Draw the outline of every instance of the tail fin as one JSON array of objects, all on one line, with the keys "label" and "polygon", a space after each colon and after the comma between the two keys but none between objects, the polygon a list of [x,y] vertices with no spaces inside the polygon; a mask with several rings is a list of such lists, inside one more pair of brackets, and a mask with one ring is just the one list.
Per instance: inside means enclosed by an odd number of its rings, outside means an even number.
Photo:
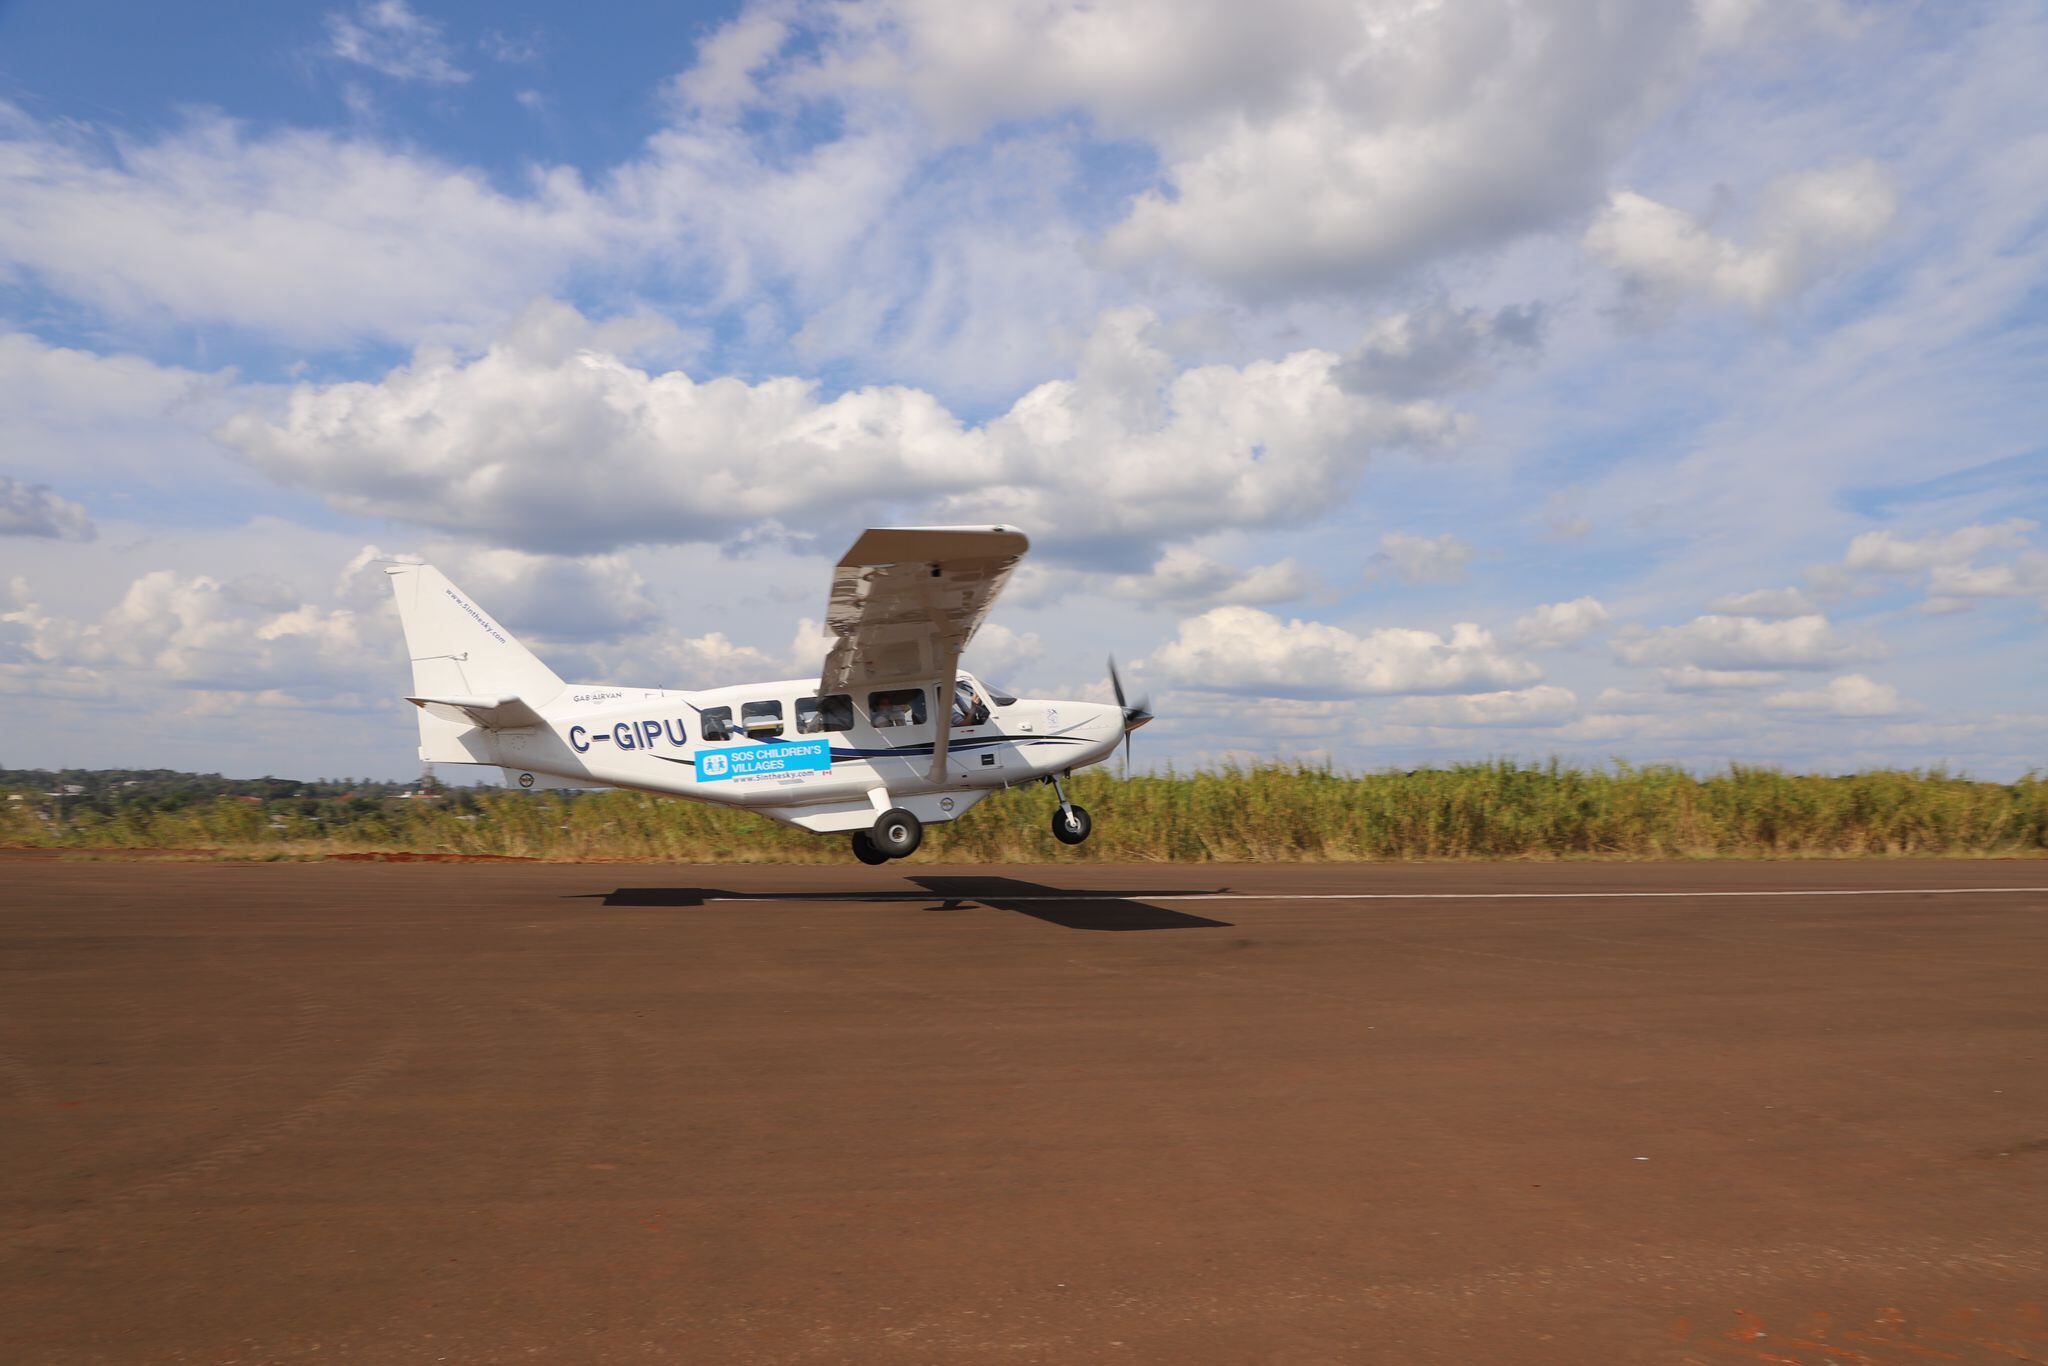
[{"label": "tail fin", "polygon": [[[517,698],[531,708],[543,707],[564,691],[566,683],[431,565],[402,565],[387,567],[412,663],[413,693],[422,698]],[[438,713],[448,709],[423,707],[420,714],[421,758],[426,761],[491,762],[488,738],[469,724]]]}]

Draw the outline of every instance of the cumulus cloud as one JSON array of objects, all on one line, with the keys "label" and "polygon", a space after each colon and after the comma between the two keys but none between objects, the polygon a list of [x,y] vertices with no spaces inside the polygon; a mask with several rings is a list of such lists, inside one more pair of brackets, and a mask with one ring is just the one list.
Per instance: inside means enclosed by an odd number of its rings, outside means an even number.
[{"label": "cumulus cloud", "polygon": [[2006,564],[1982,567],[1971,565],[1939,565],[1929,574],[1929,608],[1937,610],[1950,604],[1965,605],[1971,600],[1985,598],[2037,598],[2048,608],[2048,552],[2025,551]]},{"label": "cumulus cloud", "polygon": [[1592,707],[1595,715],[1622,715],[1651,714],[1668,712],[1686,704],[1687,700],[1666,691],[1626,689],[1606,687],[1593,699]]},{"label": "cumulus cloud", "polygon": [[1415,693],[1442,693],[1515,688],[1537,681],[1541,670],[1501,651],[1488,631],[1469,623],[1455,625],[1448,637],[1422,630],[1383,628],[1361,635],[1327,624],[1297,619],[1285,621],[1251,607],[1221,607],[1181,623],[1176,637],[1154,653],[1149,663],[1187,686],[1211,690],[1313,698]]},{"label": "cumulus cloud", "polygon": [[1869,648],[1839,636],[1823,614],[1814,613],[1778,620],[1717,614],[1703,615],[1686,624],[1649,630],[1634,628],[1615,637],[1614,652],[1623,663],[1694,666],[1706,670],[1819,669],[1866,655]]},{"label": "cumulus cloud", "polygon": [[[1968,525],[1949,532],[1910,539],[1885,530],[1863,533],[1853,540],[1841,564],[1836,573],[1895,576],[1925,574],[1927,594],[1922,610],[1932,613],[1958,612],[1985,598],[2037,598],[2048,608],[2048,552],[2027,548],[2040,524],[2028,518],[2012,518],[2000,523]],[[2003,563],[1977,564],[1978,557],[1995,550],[2019,550]]]},{"label": "cumulus cloud", "polygon": [[[1451,6],[1297,6],[1292,12],[1244,14],[1264,30],[1248,51],[1273,50],[1273,32],[1310,35],[1316,48],[1291,62],[1290,80],[1256,92],[1214,83],[1202,117],[1178,117],[1152,132],[1166,161],[1163,188],[1142,194],[1105,241],[1113,260],[1174,260],[1244,292],[1258,294],[1379,282],[1443,252],[1498,242],[1573,212],[1595,197],[1607,163],[1655,106],[1661,79],[1684,62],[1695,33],[1679,6],[1531,6],[1478,2]],[[1181,6],[1161,6],[1163,25],[1173,27]]]},{"label": "cumulus cloud", "polygon": [[905,106],[941,147],[971,141],[992,128],[1079,115],[1101,136],[1147,145],[1160,160],[1159,185],[1140,194],[1102,240],[1107,260],[1134,267],[1178,266],[1252,296],[1380,283],[1443,254],[1499,243],[1592,206],[1612,161],[1714,50],[1732,46],[1744,24],[1728,19],[1703,28],[1685,3],[1527,5],[1505,0],[1423,6],[1391,0],[1284,0],[1251,8],[1231,0],[1135,0],[1108,6],[1081,0],[995,0],[966,7],[941,0],[853,0],[813,11],[751,6],[716,36],[679,88],[694,109],[771,111],[831,99],[859,117]]},{"label": "cumulus cloud", "polygon": [[1313,588],[1313,578],[1292,558],[1242,569],[1223,563],[1183,546],[1169,547],[1146,573],[1114,575],[1108,579],[1104,590],[1112,596],[1138,602],[1267,605],[1303,596]]},{"label": "cumulus cloud", "polygon": [[1785,674],[1776,670],[1732,669],[1710,669],[1691,664],[1663,668],[1658,671],[1661,680],[1669,691],[1681,693],[1706,692],[1773,686],[1785,682]]},{"label": "cumulus cloud", "polygon": [[671,94],[693,113],[726,116],[761,97],[756,78],[790,39],[793,29],[786,16],[769,7],[753,4],[700,42],[692,65],[671,82]]},{"label": "cumulus cloud", "polygon": [[[1037,662],[1043,654],[1043,644],[1037,633],[1018,632],[997,622],[987,622],[978,630],[963,659],[963,666],[972,670],[979,676],[1001,685],[1008,685],[1020,670]],[[821,650],[812,661],[811,667],[821,667],[824,654]]]},{"label": "cumulus cloud", "polygon": [[[372,339],[409,343],[437,328],[472,338],[528,297],[611,271],[630,290],[652,275],[704,286],[702,302],[750,335],[796,337],[805,356],[888,358],[897,374],[1001,372],[1012,393],[1077,321],[1128,290],[1102,268],[1123,265],[1148,281],[1195,275],[1257,295],[1383,282],[1450,255],[1548,228],[1595,205],[1616,159],[1716,46],[1679,0],[1634,5],[1295,0],[1249,8],[1236,0],[988,0],[851,0],[830,5],[750,4],[705,36],[660,108],[664,121],[632,155],[608,167],[534,166],[520,185],[369,136],[257,130],[209,115],[157,136],[125,136],[0,110],[0,262],[119,318],[233,324],[309,345]],[[363,0],[327,15],[327,55],[355,71],[447,87],[469,79],[440,23],[402,0]],[[1433,310],[1367,345],[1360,366],[1410,395],[1429,366],[1453,366],[1455,384],[1534,323],[1534,313]],[[1106,145],[1149,152],[1160,168],[1135,198],[1105,194],[1087,153]],[[483,34],[483,56],[526,61],[535,45]],[[1115,202],[1129,203],[1123,221],[1101,225]]]},{"label": "cumulus cloud", "polygon": [[462,543],[428,546],[425,552],[387,556],[376,546],[365,546],[343,570],[337,596],[359,609],[383,610],[390,592],[381,571],[385,563],[396,560],[433,563],[471,598],[480,603],[507,628],[523,636],[568,643],[601,641],[640,631],[656,623],[660,616],[643,575],[623,555],[551,556]]},{"label": "cumulus cloud", "polygon": [[[12,609],[0,614],[0,690],[46,696],[118,695],[144,707],[172,688],[186,704],[219,710],[238,698],[267,705],[309,705],[403,696],[409,683],[404,646],[382,566],[395,560],[435,562],[556,671],[573,680],[691,689],[798,675],[819,668],[827,646],[815,623],[807,621],[790,657],[734,640],[723,631],[689,634],[661,620],[639,572],[619,556],[539,557],[498,549],[441,545],[424,555],[390,555],[367,545],[339,571],[331,602],[312,601],[280,579],[254,573],[236,578],[156,569],[129,581],[112,607],[95,617],[69,618],[43,610],[19,577],[9,587]],[[1035,655],[1039,640],[991,626],[979,639],[1005,664]]]},{"label": "cumulus cloud", "polygon": [[1389,565],[1402,581],[1417,584],[1454,584],[1464,581],[1466,567],[1476,554],[1474,548],[1448,532],[1432,538],[1400,532],[1382,534],[1377,560]]},{"label": "cumulus cloud", "polygon": [[21,483],[64,485],[88,478],[104,490],[125,476],[128,493],[136,484],[174,487],[188,496],[196,483],[231,467],[204,433],[261,390],[236,383],[233,371],[203,373],[155,363],[136,354],[104,354],[48,344],[22,333],[0,333],[0,444]]},{"label": "cumulus cloud", "polygon": [[1871,717],[1895,715],[1904,708],[1896,687],[1875,681],[1861,674],[1850,674],[1833,678],[1820,688],[1780,692],[1765,698],[1765,705],[1773,710],[1822,713],[1847,717]]},{"label": "cumulus cloud", "polygon": [[1451,727],[1546,727],[1561,724],[1578,714],[1578,699],[1570,689],[1546,684],[1528,688],[1458,696],[1406,698],[1390,709],[1386,718],[1397,723]]},{"label": "cumulus cloud", "polygon": [[418,14],[402,0],[370,0],[351,11],[330,13],[326,18],[330,55],[341,60],[365,66],[391,78],[452,85],[470,80],[469,73],[456,66],[441,25]]},{"label": "cumulus cloud", "polygon": [[955,139],[970,136],[991,122],[1073,109],[1087,110],[1122,132],[1173,128],[1216,107],[1280,97],[1304,69],[1333,60],[1331,49],[1355,42],[1359,16],[1335,0],[1286,0],[1256,14],[1223,0],[1137,0],[1119,5],[1003,0],[969,9],[940,0],[861,0],[831,15],[833,44],[816,67],[797,78],[799,89],[905,91],[917,107]]},{"label": "cumulus cloud", "polygon": [[1783,41],[1807,31],[1842,37],[1853,36],[1863,21],[1841,0],[1805,0],[1793,5],[1770,4],[1763,0],[1693,0],[1703,42],[1710,52],[1734,48],[1746,41],[1759,42]]},{"label": "cumulus cloud", "polygon": [[[695,636],[671,632],[652,633],[645,641],[630,642],[625,648],[599,652],[595,680],[630,686],[651,686],[681,689],[719,687],[750,680],[768,680],[784,674],[787,663],[756,647],[735,643],[726,633],[715,631]],[[822,666],[822,653],[816,662]]]},{"label": "cumulus cloud", "polygon": [[1375,447],[1450,440],[1460,425],[1438,404],[1390,402],[1348,392],[1334,379],[1335,354],[1307,349],[1276,360],[1178,370],[1149,337],[1154,319],[1142,309],[1107,314],[1085,348],[1075,378],[1043,383],[986,424],[968,425],[927,392],[899,386],[866,387],[825,399],[815,383],[794,378],[698,381],[680,371],[649,374],[588,343],[590,324],[570,308],[551,304],[473,359],[429,349],[377,382],[299,386],[279,416],[248,412],[225,424],[220,436],[273,478],[318,491],[340,509],[489,538],[530,551],[598,551],[629,544],[727,540],[766,520],[799,518],[836,527],[895,508],[948,521],[1006,521],[1038,533],[1042,551],[1083,558],[1157,556],[1165,542],[1231,526],[1273,526],[1309,521],[1345,494]]},{"label": "cumulus cloud", "polygon": [[1593,596],[1583,596],[1569,601],[1540,605],[1516,621],[1512,637],[1516,645],[1526,649],[1559,649],[1578,643],[1606,626],[1611,619],[1611,613]]},{"label": "cumulus cloud", "polygon": [[1377,320],[1337,373],[1344,384],[1359,391],[1403,398],[1423,397],[1474,384],[1484,379],[1501,357],[1532,352],[1539,344],[1545,318],[1542,305],[1513,306],[1493,313],[1439,305],[1430,309],[1395,314]]},{"label": "cumulus cloud", "polygon": [[1715,613],[1761,617],[1789,617],[1811,614],[1816,606],[1806,593],[1795,587],[1761,589],[1741,594],[1725,595],[1712,600],[1707,606]]},{"label": "cumulus cloud", "polygon": [[85,508],[56,494],[47,485],[31,485],[0,474],[0,536],[28,536],[75,541],[92,541],[98,532]]},{"label": "cumulus cloud", "polygon": [[131,581],[118,602],[97,620],[81,621],[51,615],[25,599],[6,619],[16,630],[20,663],[32,662],[60,674],[130,675],[149,690],[162,685],[240,692],[282,688],[318,695],[347,691],[361,676],[367,653],[383,656],[384,638],[369,648],[362,618],[354,611],[307,604],[280,581],[256,575],[229,580],[159,569]]},{"label": "cumulus cloud", "polygon": [[1673,742],[1721,738],[1753,733],[1756,724],[1754,714],[1731,710],[1688,710],[1658,713],[1638,711],[1599,711],[1566,723],[1555,732],[1560,738],[1578,742],[1608,745],[1620,743],[1657,744],[1665,753]]},{"label": "cumulus cloud", "polygon": [[433,330],[512,310],[603,251],[612,231],[605,212],[571,171],[537,171],[525,197],[501,194],[476,172],[329,133],[299,130],[260,134],[220,116],[202,115],[152,140],[117,138],[110,147],[0,108],[0,262],[119,318],[252,327],[298,343],[323,343],[368,336],[412,344]]},{"label": "cumulus cloud", "polygon": [[[781,652],[737,642],[722,630],[692,635],[655,620],[609,641],[594,640],[566,656],[584,679],[623,685],[689,689],[723,687],[750,681],[817,677],[833,640],[815,618],[799,619],[786,650]],[[962,665],[983,677],[1007,684],[1017,671],[1041,658],[1044,646],[1037,634],[1017,631],[992,621],[979,629]]]},{"label": "cumulus cloud", "polygon": [[0,333],[0,399],[5,399],[1,418],[28,414],[50,422],[75,421],[84,413],[155,421],[228,389],[234,372],[201,373],[161,364],[131,353],[104,354],[71,347],[54,346],[23,332]]},{"label": "cumulus cloud", "polygon": [[1754,245],[1747,247],[1713,233],[1683,211],[1627,190],[1615,192],[1584,236],[1584,247],[1645,295],[1661,302],[1684,296],[1700,296],[1763,313],[1880,236],[1896,212],[1897,195],[1888,173],[1874,162],[1860,161],[1849,165],[1783,177],[1767,189],[1753,229]]},{"label": "cumulus cloud", "polygon": [[1972,524],[1948,533],[1906,539],[1886,530],[1863,533],[1853,539],[1843,561],[1843,567],[1853,572],[1905,574],[1964,564],[1985,551],[1996,548],[2013,548],[2023,545],[2040,524],[2022,517],[1995,524]]}]

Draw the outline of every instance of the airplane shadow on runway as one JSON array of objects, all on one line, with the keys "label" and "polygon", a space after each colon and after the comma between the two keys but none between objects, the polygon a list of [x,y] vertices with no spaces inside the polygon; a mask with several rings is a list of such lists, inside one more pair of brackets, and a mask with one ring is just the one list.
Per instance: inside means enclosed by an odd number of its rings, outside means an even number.
[{"label": "airplane shadow on runway", "polygon": [[[981,876],[919,876],[908,879],[942,902],[930,910],[949,911],[975,905],[1022,914],[1063,928],[1097,931],[1129,931],[1231,927],[1230,923],[1152,905],[1130,898],[1176,895],[1220,889],[1139,890],[1121,894],[1072,891],[1003,877]],[[601,896],[601,904],[610,907],[696,907],[712,902],[785,904],[809,902],[836,903],[916,903],[930,899],[915,892],[869,891],[780,893],[735,891],[712,888],[622,887]],[[582,899],[600,899],[600,894],[581,894]]]},{"label": "airplane shadow on runway", "polygon": [[1019,913],[1066,928],[1105,931],[1120,931],[1230,927],[1230,923],[1167,909],[1128,898],[1185,894],[1185,888],[1178,892],[1132,892],[1125,895],[1076,893],[1004,877],[978,876],[916,876],[909,879],[945,901],[934,910],[954,910],[972,904]]}]

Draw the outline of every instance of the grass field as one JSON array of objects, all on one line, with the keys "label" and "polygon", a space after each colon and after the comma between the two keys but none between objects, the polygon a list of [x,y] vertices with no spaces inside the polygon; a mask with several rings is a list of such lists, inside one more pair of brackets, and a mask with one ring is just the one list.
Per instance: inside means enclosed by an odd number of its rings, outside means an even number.
[{"label": "grass field", "polygon": [[[1063,849],[1050,837],[1051,792],[1038,786],[997,794],[957,823],[930,829],[919,859],[965,861],[1346,861],[1463,858],[1647,858],[2034,855],[2048,853],[2048,778],[2032,774],[2014,783],[1977,782],[1939,772],[1880,771],[1846,776],[1797,775],[1747,766],[1704,777],[1667,767],[1590,769],[1497,762],[1416,771],[1350,774],[1286,765],[1122,779],[1097,769],[1074,780],[1072,795],[1095,816],[1095,837],[1077,849]],[[5,804],[0,844],[38,848],[203,850],[236,857],[286,857],[374,851],[511,856],[556,860],[635,859],[687,862],[830,862],[847,857],[842,838],[821,838],[740,812],[623,791],[562,795],[455,789],[442,800],[209,798],[170,805],[103,802],[69,808],[32,796]]]}]

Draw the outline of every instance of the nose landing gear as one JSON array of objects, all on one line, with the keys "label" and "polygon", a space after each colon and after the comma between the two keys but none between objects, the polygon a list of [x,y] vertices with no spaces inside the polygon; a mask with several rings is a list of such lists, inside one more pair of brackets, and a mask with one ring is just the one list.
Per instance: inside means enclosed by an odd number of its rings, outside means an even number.
[{"label": "nose landing gear", "polygon": [[1052,818],[1051,827],[1056,840],[1068,845],[1079,845],[1088,838],[1092,830],[1092,821],[1086,809],[1072,803],[1068,799],[1059,775],[1055,774],[1046,778],[1054,786],[1059,805]]}]

